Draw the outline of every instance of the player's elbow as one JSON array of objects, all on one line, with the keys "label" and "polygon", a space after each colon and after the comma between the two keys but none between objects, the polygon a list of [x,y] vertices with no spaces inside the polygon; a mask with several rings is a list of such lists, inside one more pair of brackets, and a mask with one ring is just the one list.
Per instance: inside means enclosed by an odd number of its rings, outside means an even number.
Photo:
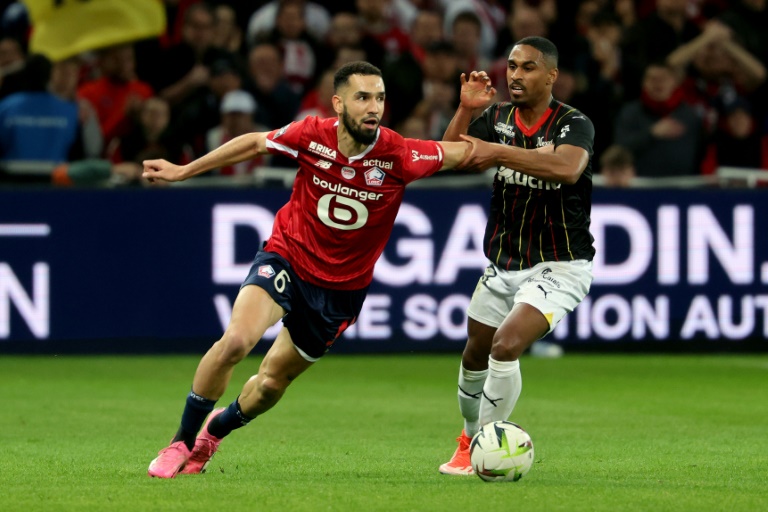
[{"label": "player's elbow", "polygon": [[582,173],[580,172],[567,172],[563,173],[561,183],[568,185],[573,185],[577,183]]}]

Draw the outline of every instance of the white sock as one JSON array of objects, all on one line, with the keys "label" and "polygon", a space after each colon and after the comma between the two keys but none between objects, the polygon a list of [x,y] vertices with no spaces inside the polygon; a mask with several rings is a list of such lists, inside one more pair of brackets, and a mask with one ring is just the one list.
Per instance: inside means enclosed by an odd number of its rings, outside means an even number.
[{"label": "white sock", "polygon": [[518,361],[497,361],[489,356],[489,373],[483,388],[483,398],[480,403],[479,418],[480,426],[495,421],[507,420],[511,414],[521,393],[522,385],[522,380]]},{"label": "white sock", "polygon": [[467,436],[472,437],[479,429],[479,414],[482,392],[485,381],[488,374],[488,370],[476,371],[467,370],[461,365],[458,382],[458,395],[459,407],[464,420],[464,429]]}]

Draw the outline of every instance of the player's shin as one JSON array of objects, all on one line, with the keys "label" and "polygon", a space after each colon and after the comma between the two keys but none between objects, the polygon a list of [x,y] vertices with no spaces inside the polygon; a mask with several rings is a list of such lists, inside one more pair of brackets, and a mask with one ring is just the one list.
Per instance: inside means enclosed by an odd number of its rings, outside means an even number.
[{"label": "player's shin", "polygon": [[479,422],[481,426],[494,421],[507,420],[513,411],[521,392],[522,382],[518,360],[512,361],[497,361],[490,356],[489,361],[489,372],[483,388],[479,414]]},{"label": "player's shin", "polygon": [[460,411],[464,419],[464,429],[467,436],[472,437],[479,429],[479,413],[483,387],[489,370],[475,371],[467,370],[462,365],[460,369],[458,381],[458,399]]},{"label": "player's shin", "polygon": [[214,408],[216,401],[208,399],[195,393],[192,389],[187,396],[185,407],[182,416],[180,427],[172,442],[183,440],[185,444],[191,451],[195,443],[195,439],[200,428],[208,415]]},{"label": "player's shin", "polygon": [[209,433],[216,438],[221,439],[236,429],[247,425],[252,419],[243,413],[237,399],[235,399],[223,412],[212,419],[207,427]]}]

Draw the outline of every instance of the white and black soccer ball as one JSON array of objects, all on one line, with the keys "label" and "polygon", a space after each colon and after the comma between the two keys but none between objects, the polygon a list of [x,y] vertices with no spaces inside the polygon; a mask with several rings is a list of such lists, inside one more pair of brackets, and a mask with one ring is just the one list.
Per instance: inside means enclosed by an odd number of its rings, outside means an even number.
[{"label": "white and black soccer ball", "polygon": [[470,454],[471,464],[475,473],[484,481],[517,481],[529,472],[534,460],[534,448],[530,435],[518,425],[509,421],[497,421],[484,425],[473,438],[470,445]]}]

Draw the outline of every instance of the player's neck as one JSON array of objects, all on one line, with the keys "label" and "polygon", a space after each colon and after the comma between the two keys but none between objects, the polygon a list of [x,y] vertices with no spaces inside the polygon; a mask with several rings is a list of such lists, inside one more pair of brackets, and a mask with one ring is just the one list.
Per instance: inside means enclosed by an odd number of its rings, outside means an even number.
[{"label": "player's neck", "polygon": [[550,96],[545,100],[543,100],[532,106],[521,106],[517,108],[519,121],[529,128],[535,125],[549,108],[552,97]]},{"label": "player's neck", "polygon": [[345,157],[350,158],[362,153],[369,145],[357,141],[352,137],[350,133],[340,126],[337,132],[338,142],[338,149]]}]

